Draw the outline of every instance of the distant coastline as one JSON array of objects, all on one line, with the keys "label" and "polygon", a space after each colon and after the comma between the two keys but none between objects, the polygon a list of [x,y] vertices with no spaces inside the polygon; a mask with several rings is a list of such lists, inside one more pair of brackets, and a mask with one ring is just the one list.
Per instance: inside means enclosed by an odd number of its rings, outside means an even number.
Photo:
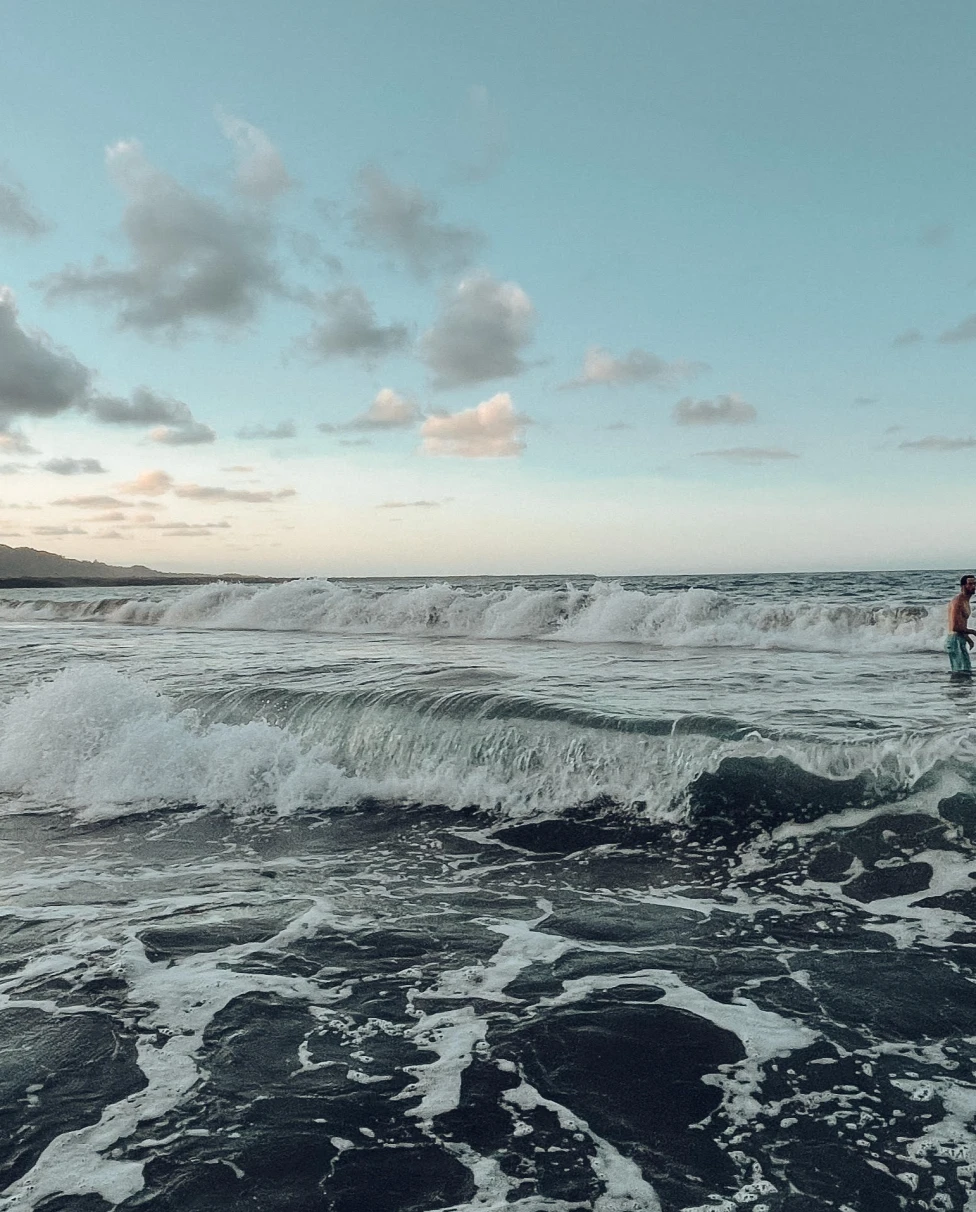
[{"label": "distant coastline", "polygon": [[221,582],[243,584],[277,584],[293,578],[283,578],[252,576],[241,574],[161,574],[155,577],[115,577],[107,578],[85,577],[0,577],[0,589],[68,588],[83,587],[133,587],[140,588],[150,586],[181,585],[193,586]]}]

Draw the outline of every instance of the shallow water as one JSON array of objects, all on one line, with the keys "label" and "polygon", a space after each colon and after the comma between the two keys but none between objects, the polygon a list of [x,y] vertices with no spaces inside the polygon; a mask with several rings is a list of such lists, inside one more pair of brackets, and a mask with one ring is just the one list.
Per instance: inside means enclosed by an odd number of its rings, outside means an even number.
[{"label": "shallow water", "polygon": [[954,573],[625,580],[621,581],[298,582],[284,586],[15,591],[0,594],[6,701],[0,720],[0,1014],[3,1207],[14,1209],[408,1209],[633,1210],[969,1209],[976,1166],[976,925],[976,756],[971,687],[949,679],[939,642]]}]

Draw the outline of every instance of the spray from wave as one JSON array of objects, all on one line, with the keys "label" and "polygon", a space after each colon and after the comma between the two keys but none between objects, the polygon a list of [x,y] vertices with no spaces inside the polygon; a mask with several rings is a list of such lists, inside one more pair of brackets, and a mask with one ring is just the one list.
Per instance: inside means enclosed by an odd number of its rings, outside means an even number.
[{"label": "spray from wave", "polygon": [[220,583],[196,588],[167,603],[145,598],[109,598],[98,601],[0,601],[0,620],[21,621],[39,620],[94,621],[173,628],[198,628],[486,638],[556,640],[571,643],[637,643],[676,648],[702,646],[836,652],[863,651],[895,653],[936,649],[943,633],[942,611],[919,605],[874,605],[793,601],[777,603],[735,602],[716,590],[700,588],[654,592],[624,587],[617,582],[597,582],[585,588],[537,589],[519,586],[502,589],[471,588],[442,583],[384,589],[319,580],[303,580],[263,587]]}]

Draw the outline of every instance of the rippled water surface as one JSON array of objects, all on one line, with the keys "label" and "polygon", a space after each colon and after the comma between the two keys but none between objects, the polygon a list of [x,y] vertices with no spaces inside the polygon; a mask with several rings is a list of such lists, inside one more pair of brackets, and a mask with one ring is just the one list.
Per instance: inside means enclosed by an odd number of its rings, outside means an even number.
[{"label": "rippled water surface", "polygon": [[950,679],[940,642],[957,572],[758,577],[297,582],[280,585],[2,591],[3,705],[0,717],[0,1121],[0,1182],[9,1209],[317,1209],[380,1212],[504,1208],[535,1212],[731,1209],[974,1209],[976,1053],[976,754],[971,685]]}]

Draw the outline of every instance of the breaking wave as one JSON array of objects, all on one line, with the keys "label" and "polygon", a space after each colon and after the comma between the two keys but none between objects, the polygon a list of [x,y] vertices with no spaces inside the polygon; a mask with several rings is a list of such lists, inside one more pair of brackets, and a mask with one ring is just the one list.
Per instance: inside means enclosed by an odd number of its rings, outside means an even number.
[{"label": "breaking wave", "polygon": [[573,643],[637,643],[676,648],[702,646],[809,651],[870,651],[895,653],[936,649],[944,632],[942,610],[920,605],[827,604],[785,600],[780,603],[741,602],[706,587],[652,592],[600,581],[586,587],[485,589],[433,583],[412,587],[382,588],[320,580],[304,580],[266,586],[218,583],[190,590],[167,602],[145,597],[117,597],[98,600],[5,600],[0,603],[0,621],[53,620],[103,622],[171,628],[195,628],[551,640]]},{"label": "breaking wave", "polygon": [[224,808],[242,816],[269,809],[281,814],[358,805],[364,801],[480,808],[498,820],[523,820],[566,813],[598,801],[611,813],[649,822],[679,822],[688,816],[689,794],[705,775],[719,777],[743,762],[773,771],[781,782],[784,765],[824,780],[855,782],[870,797],[897,796],[940,767],[976,768],[976,733],[970,728],[848,743],[768,738],[716,717],[683,717],[665,726],[624,730],[595,714],[582,718],[466,710],[437,714],[397,698],[365,700],[311,693],[288,695],[233,691],[198,693],[194,699],[168,697],[144,681],[99,664],[77,664],[12,699],[0,712],[0,791],[18,797],[7,809],[69,807],[89,819],[172,804]]}]

